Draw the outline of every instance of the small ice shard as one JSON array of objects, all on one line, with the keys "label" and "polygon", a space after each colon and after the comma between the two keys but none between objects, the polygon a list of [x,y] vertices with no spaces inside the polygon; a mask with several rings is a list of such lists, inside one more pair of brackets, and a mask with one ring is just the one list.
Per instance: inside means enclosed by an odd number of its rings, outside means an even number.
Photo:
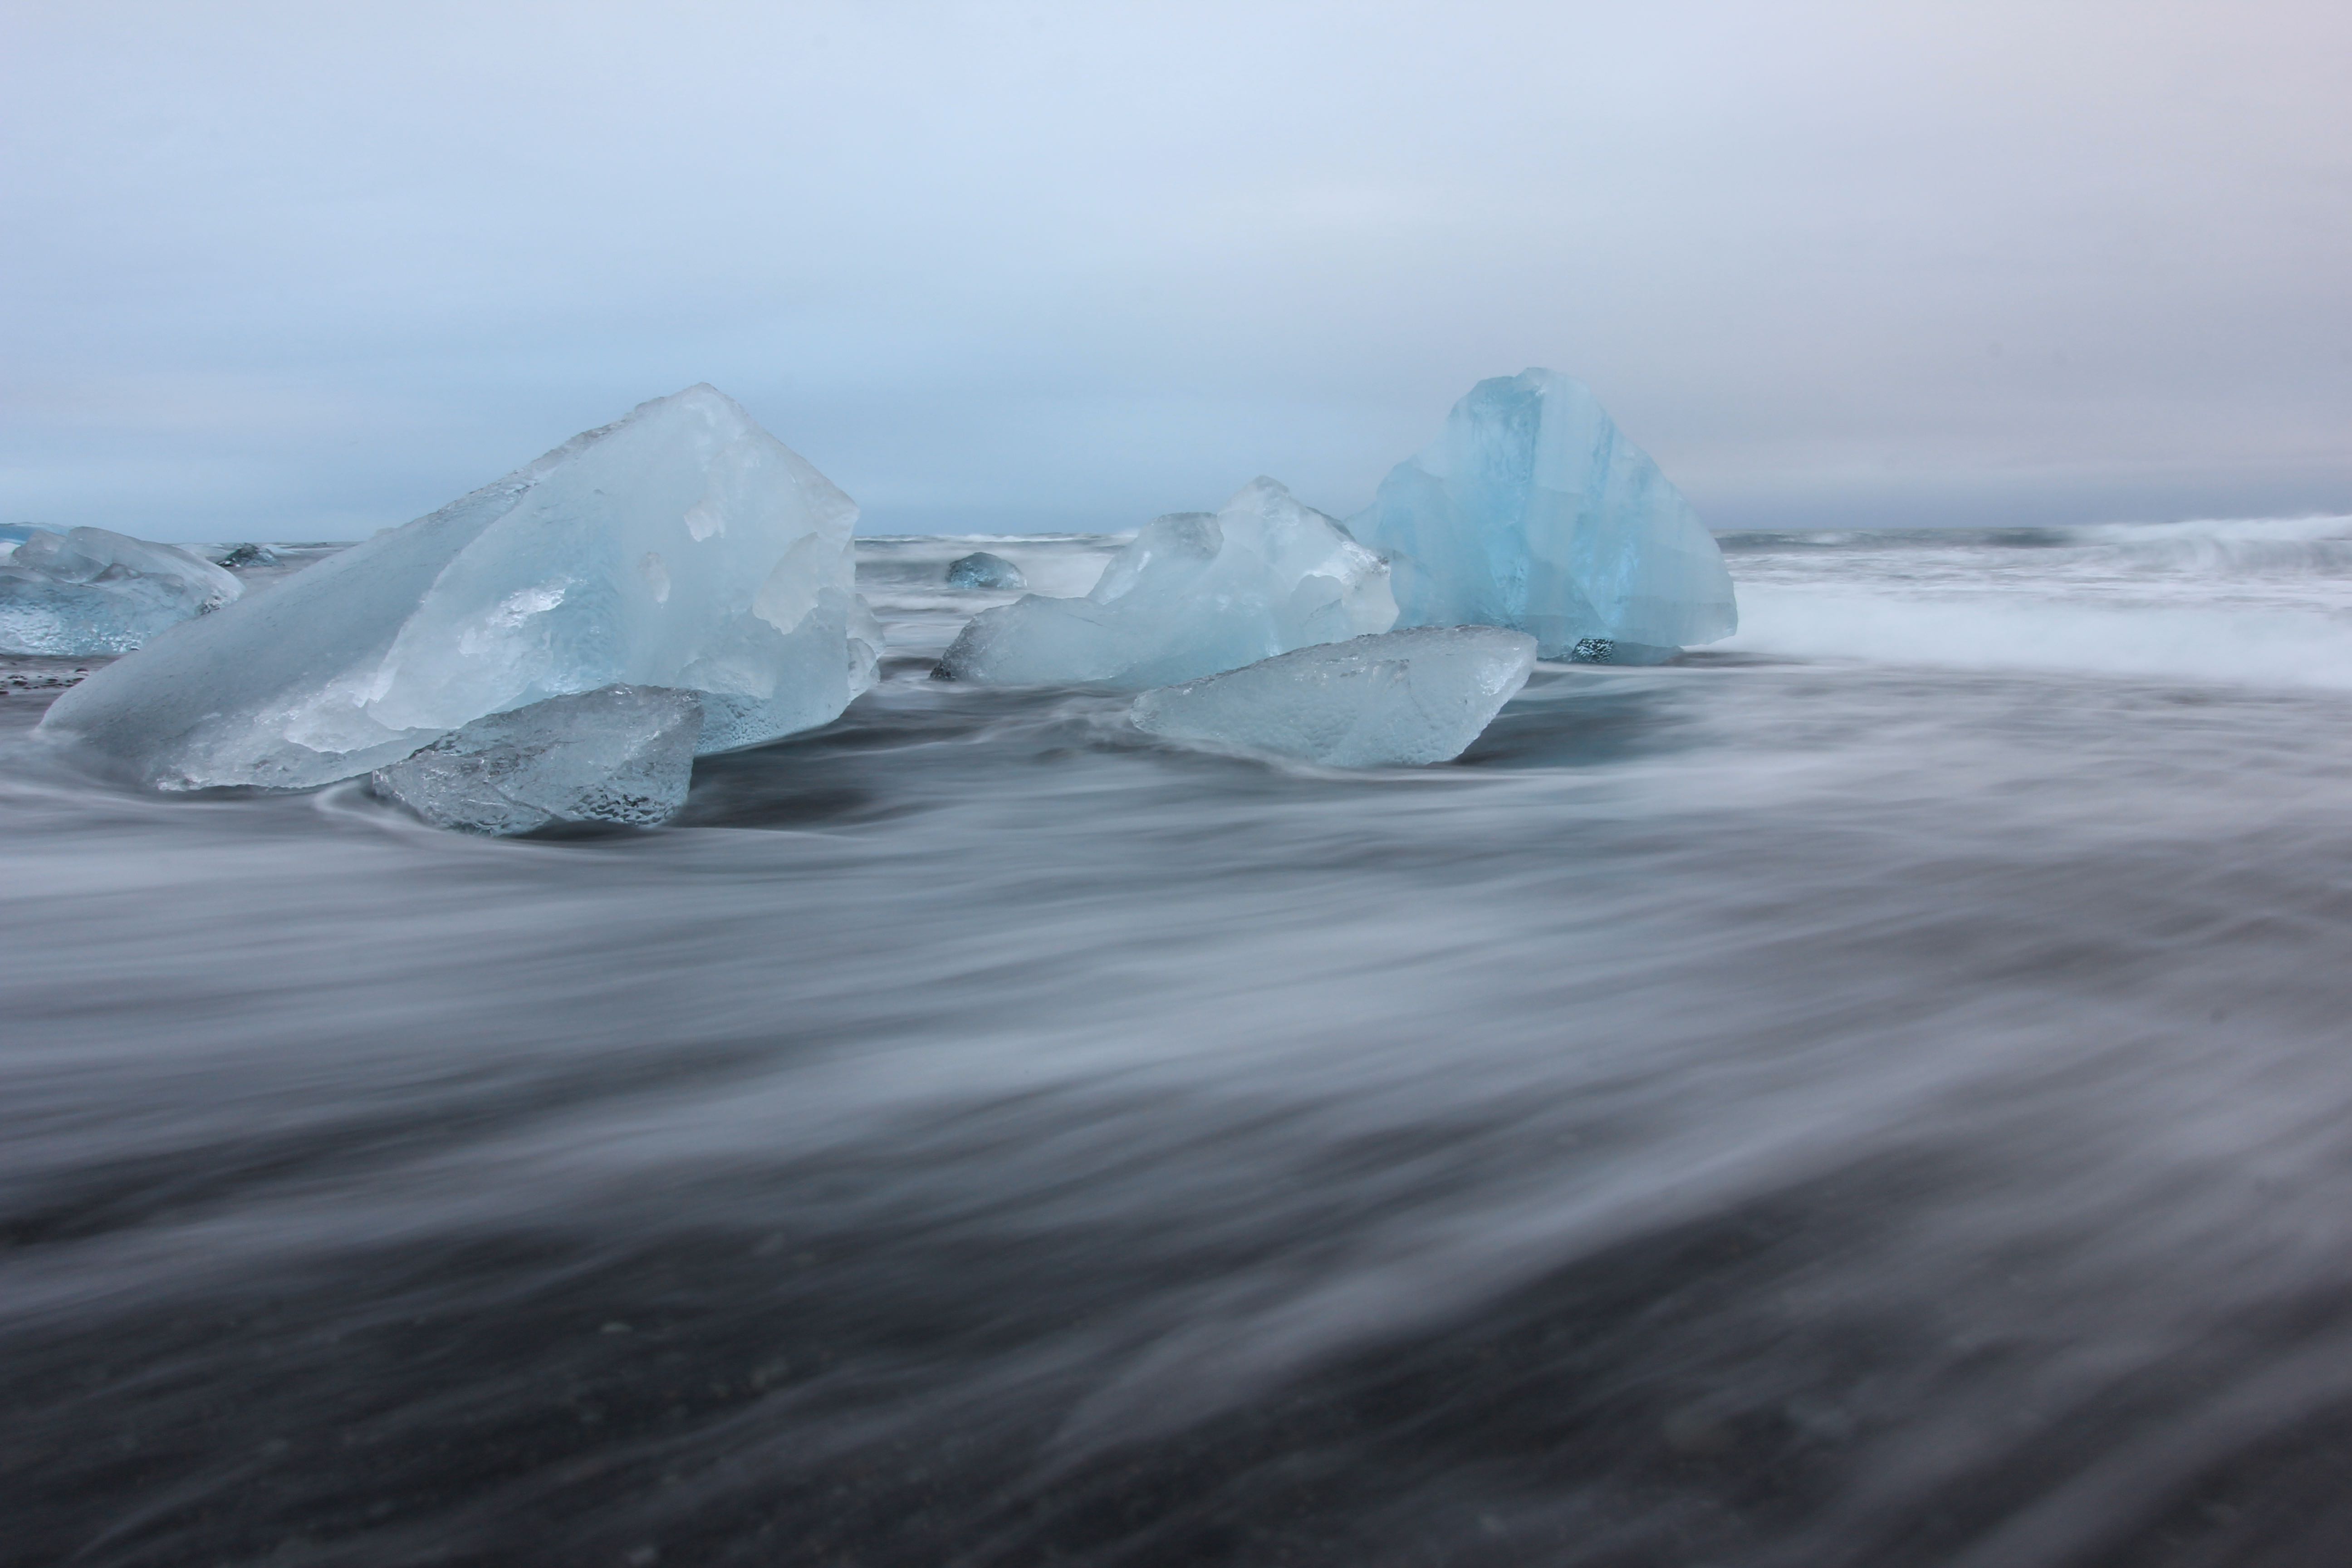
[{"label": "small ice shard", "polygon": [[1620,642],[1605,637],[1580,638],[1564,657],[1573,662],[1625,665],[1654,665],[1666,662],[1680,650],[1676,647]]},{"label": "small ice shard", "polygon": [[1554,372],[1533,368],[1516,377],[1484,380],[1454,406],[1440,439],[1391,471],[1370,508],[1349,521],[1356,536],[1390,555],[1402,626],[1496,625],[1534,634],[1545,658],[1574,658],[1580,643],[1609,646],[1616,662],[1654,662],[1678,647],[1727,637],[1738,627],[1732,584],[1714,537],[1650,458],[1623,437],[1587,386]]},{"label": "small ice shard", "polygon": [[853,502],[722,394],[697,385],[577,437],[519,471],[403,527],[385,531],[215,615],[185,624],[84,682],[47,713],[41,731],[79,743],[114,769],[160,787],[312,786],[378,769],[481,717],[614,684],[688,689],[702,694],[701,751],[745,747],[829,721],[874,680],[880,635],[852,587]]},{"label": "small ice shard", "polygon": [[959,558],[948,565],[946,580],[950,586],[995,590],[1019,590],[1026,587],[1025,577],[1018,566],[1002,557],[987,552],[976,552]]},{"label": "small ice shard", "polygon": [[1340,767],[1421,765],[1451,760],[1465,750],[1528,678],[1537,652],[1535,638],[1523,633],[1485,626],[1412,629],[1306,647],[1207,679],[1145,692],[1132,704],[1130,721],[1146,732]]},{"label": "small ice shard", "polygon": [[944,656],[939,672],[943,678],[998,684],[1089,684],[1140,689],[1195,679],[1304,647],[1388,630],[1397,616],[1385,564],[1334,519],[1299,503],[1277,482],[1262,477],[1240,490],[1219,513],[1176,513],[1154,521],[1107,564],[1096,586],[1081,599],[1029,595],[974,616]]},{"label": "small ice shard", "polygon": [[236,577],[192,552],[96,528],[79,527],[63,534],[35,529],[0,561],[0,653],[76,658],[129,653],[174,625],[235,602],[244,590]]},{"label": "small ice shard", "polygon": [[553,698],[473,721],[400,762],[376,771],[371,783],[377,795],[399,802],[436,826],[499,836],[525,833],[556,823],[656,826],[676,814],[686,799],[702,721],[701,700],[694,691],[616,684],[577,694]]}]

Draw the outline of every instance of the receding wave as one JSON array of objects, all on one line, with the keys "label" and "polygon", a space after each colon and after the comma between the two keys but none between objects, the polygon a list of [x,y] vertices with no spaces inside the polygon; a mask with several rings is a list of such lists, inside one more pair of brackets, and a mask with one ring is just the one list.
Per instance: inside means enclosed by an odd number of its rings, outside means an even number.
[{"label": "receding wave", "polygon": [[134,795],[110,792],[26,736],[49,685],[0,696],[0,1508],[12,1563],[414,1564],[1209,1564],[1914,1568],[2340,1563],[2352,1531],[2352,1087],[2342,1045],[2352,928],[2352,631],[2340,520],[1748,539],[1734,548],[1748,656],[1544,668],[1457,764],[1354,775],[1184,752],[1133,731],[1117,696],[932,681],[929,662],[992,593],[949,586],[947,563],[983,542],[1051,593],[1085,588],[1106,540],[864,540],[859,579],[887,628],[887,678],[833,725],[698,764],[686,813],[665,831],[489,842],[422,828],[354,784],[311,795]]}]

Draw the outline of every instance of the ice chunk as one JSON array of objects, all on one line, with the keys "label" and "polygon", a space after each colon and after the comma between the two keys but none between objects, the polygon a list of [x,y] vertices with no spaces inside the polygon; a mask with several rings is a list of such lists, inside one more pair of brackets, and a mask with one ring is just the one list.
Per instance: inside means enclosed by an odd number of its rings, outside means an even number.
[{"label": "ice chunk", "polygon": [[1026,587],[1025,577],[1018,566],[1002,557],[987,552],[976,552],[959,558],[948,566],[946,581],[950,586],[995,590],[1019,590]]},{"label": "ice chunk", "polygon": [[1546,658],[1575,657],[1579,643],[1609,646],[1616,662],[1648,662],[1670,649],[1727,637],[1738,626],[1732,584],[1717,542],[1649,457],[1627,440],[1581,382],[1532,368],[1517,377],[1484,380],[1455,405],[1440,439],[1391,471],[1368,510],[1350,521],[1356,536],[1391,556],[1402,626],[1496,625],[1530,632]]},{"label": "ice chunk", "polygon": [[1177,513],[1156,519],[1107,564],[1096,586],[1082,599],[1031,595],[976,616],[946,653],[939,671],[944,678],[1003,684],[1097,684],[1140,689],[1192,679],[1300,647],[1387,630],[1397,615],[1385,564],[1335,520],[1298,502],[1276,481],[1262,478],[1241,489],[1219,513]]},{"label": "ice chunk", "polygon": [[617,683],[694,689],[703,696],[702,752],[746,746],[828,721],[873,680],[880,635],[852,589],[853,502],[720,393],[699,386],[652,402],[426,517],[376,535],[221,612],[184,625],[84,682],[49,710],[41,731],[81,742],[124,773],[165,787],[314,785],[379,768],[480,717]]},{"label": "ice chunk", "polygon": [[690,690],[614,684],[580,694],[553,698],[471,721],[421,751],[373,774],[373,788],[437,826],[502,836],[529,832],[556,822],[655,826],[676,814],[686,799],[702,719],[701,699]]},{"label": "ice chunk", "polygon": [[1304,648],[1208,679],[1142,693],[1130,710],[1131,722],[1150,733],[1291,757],[1337,767],[1419,765],[1458,757],[1527,681],[1537,652],[1535,638],[1523,633],[1484,626],[1411,629]]},{"label": "ice chunk", "polygon": [[74,658],[128,653],[176,624],[227,605],[241,596],[242,585],[234,575],[188,552],[96,528],[79,527],[63,534],[34,529],[0,563],[0,653]]}]

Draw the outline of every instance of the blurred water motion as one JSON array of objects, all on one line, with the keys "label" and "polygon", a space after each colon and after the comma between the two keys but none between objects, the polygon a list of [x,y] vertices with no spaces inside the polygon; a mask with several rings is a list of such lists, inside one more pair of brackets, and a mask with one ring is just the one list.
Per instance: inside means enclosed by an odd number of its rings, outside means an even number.
[{"label": "blurred water motion", "polygon": [[[6,1036],[0,1080],[0,1514],[21,1563],[407,1563],[2193,1564],[2352,1562],[2352,525],[2327,521],[2144,530],[1731,539],[1743,636],[1656,669],[1548,666],[1459,765],[1356,777],[1187,754],[1133,733],[1114,697],[982,689],[927,679],[931,658],[987,595],[943,585],[971,540],[865,541],[864,579],[893,636],[888,680],[827,730],[700,765],[686,817],[661,833],[488,843],[430,831],[348,785],[305,796],[155,799],[99,790],[26,736],[44,693],[0,697]],[[1082,591],[1105,542],[992,540],[1041,592]]]}]

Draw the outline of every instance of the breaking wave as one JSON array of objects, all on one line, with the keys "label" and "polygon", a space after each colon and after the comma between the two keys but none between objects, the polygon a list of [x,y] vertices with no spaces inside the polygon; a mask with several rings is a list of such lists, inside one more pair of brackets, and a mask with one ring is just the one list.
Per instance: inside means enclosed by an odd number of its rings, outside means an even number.
[{"label": "breaking wave", "polygon": [[1740,582],[1741,632],[1718,649],[1789,659],[1823,659],[1973,670],[2037,670],[2172,681],[2336,689],[2352,689],[2352,516],[1953,532],[1732,535],[1727,540]]}]

